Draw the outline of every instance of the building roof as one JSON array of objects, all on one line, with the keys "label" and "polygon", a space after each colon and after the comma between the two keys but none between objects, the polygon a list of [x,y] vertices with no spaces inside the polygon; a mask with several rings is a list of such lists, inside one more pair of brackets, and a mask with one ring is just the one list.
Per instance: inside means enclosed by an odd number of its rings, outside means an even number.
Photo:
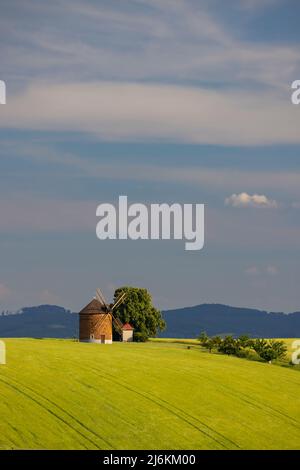
[{"label": "building roof", "polygon": [[125,323],[122,327],[122,330],[131,330],[135,329],[128,323]]},{"label": "building roof", "polygon": [[80,314],[100,314],[107,313],[107,309],[106,305],[102,303],[98,300],[95,298],[93,298],[91,302],[86,305],[79,313]]}]

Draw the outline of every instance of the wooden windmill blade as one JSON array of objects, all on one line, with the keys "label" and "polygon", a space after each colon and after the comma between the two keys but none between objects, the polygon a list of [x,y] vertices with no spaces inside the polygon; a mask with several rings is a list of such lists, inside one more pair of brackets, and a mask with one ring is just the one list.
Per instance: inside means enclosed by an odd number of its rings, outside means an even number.
[{"label": "wooden windmill blade", "polygon": [[101,328],[102,324],[106,321],[107,317],[106,317],[109,306],[108,305],[103,294],[99,288],[97,288],[96,291],[96,299],[105,307],[106,311],[103,312],[103,317],[100,317],[100,318],[96,323],[93,328],[93,333],[94,333],[99,329]]},{"label": "wooden windmill blade", "polygon": [[100,318],[93,327],[93,333],[95,333],[102,325],[106,320],[107,318],[107,313],[106,315],[104,312],[103,317]]},{"label": "wooden windmill blade", "polygon": [[116,301],[113,306],[112,305],[111,311],[113,311],[113,309],[120,305],[124,300],[126,296],[126,293],[123,293]]},{"label": "wooden windmill blade", "polygon": [[123,329],[122,331],[123,326],[122,322],[116,317],[112,313],[114,309],[122,303],[126,296],[126,294],[124,293],[120,295],[110,310],[111,316],[112,316],[113,324],[115,328],[120,335],[122,335]]},{"label": "wooden windmill blade", "polygon": [[115,326],[117,326],[117,327],[122,329],[123,325],[121,321],[116,317],[112,315],[113,321]]},{"label": "wooden windmill blade", "polygon": [[107,307],[108,305],[106,301],[104,296],[99,288],[97,288],[96,291],[96,297],[99,302]]},{"label": "wooden windmill blade", "polygon": [[115,328],[119,334],[122,334],[122,329],[123,325],[121,321],[118,318],[114,317],[112,313],[111,312],[113,324]]}]

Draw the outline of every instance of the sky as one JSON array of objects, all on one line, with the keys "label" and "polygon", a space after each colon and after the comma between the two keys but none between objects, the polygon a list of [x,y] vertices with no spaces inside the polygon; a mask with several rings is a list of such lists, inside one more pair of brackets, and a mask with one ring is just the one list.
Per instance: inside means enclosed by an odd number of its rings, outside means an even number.
[{"label": "sky", "polygon": [[[0,108],[0,311],[45,303],[58,304],[78,312],[100,287],[109,301],[116,287],[130,285],[149,288],[156,306],[165,309],[211,302],[288,312],[300,310],[299,280],[300,276],[300,107],[291,103],[291,83],[300,77],[300,4],[298,0],[121,0],[69,0],[37,1],[1,0],[0,31],[0,79],[6,81],[7,103]],[[201,251],[185,251],[183,241],[99,240],[96,236],[96,209],[99,203],[116,203],[121,194],[127,195],[130,202],[153,203],[205,203],[205,244]]]}]

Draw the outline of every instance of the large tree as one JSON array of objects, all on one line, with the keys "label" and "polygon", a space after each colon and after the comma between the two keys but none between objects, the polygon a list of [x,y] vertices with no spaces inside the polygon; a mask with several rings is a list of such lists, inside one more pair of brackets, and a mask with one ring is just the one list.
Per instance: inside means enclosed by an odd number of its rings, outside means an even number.
[{"label": "large tree", "polygon": [[162,331],[166,325],[159,310],[154,307],[152,303],[152,298],[147,289],[134,287],[125,286],[116,289],[114,296],[115,301],[122,293],[126,293],[125,299],[114,311],[114,315],[118,317],[123,323],[130,323],[134,328],[134,338],[137,340],[145,340],[152,336],[156,336],[158,331]]}]

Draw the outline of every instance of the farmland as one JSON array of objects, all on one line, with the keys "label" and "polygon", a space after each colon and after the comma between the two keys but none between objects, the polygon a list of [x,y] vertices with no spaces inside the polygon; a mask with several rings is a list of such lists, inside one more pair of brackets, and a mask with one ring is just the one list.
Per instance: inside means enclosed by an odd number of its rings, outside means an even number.
[{"label": "farmland", "polygon": [[300,371],[249,360],[208,353],[193,345],[188,349],[187,344],[162,341],[126,344],[116,343],[112,345],[86,344],[66,340],[8,339],[6,343],[7,351],[7,365],[0,365],[0,449],[259,449],[300,449]]}]

